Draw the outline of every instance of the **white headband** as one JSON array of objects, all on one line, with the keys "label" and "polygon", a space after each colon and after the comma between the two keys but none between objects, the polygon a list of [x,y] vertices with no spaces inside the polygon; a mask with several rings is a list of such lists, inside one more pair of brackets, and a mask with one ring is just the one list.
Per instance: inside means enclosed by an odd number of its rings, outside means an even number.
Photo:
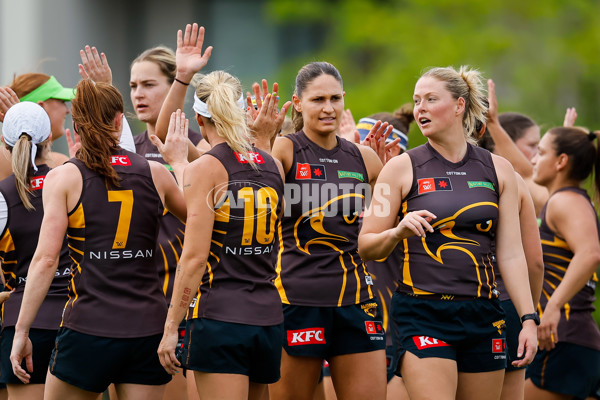
[{"label": "white headband", "polygon": [[[195,92],[194,94],[194,99],[193,110],[198,114],[204,116],[204,117],[209,119],[212,117],[209,111],[208,110],[207,104],[200,100],[196,94]],[[237,103],[240,107],[240,108],[244,109],[244,97],[243,92],[241,96],[238,100]]]},{"label": "white headband", "polygon": [[37,171],[37,167],[35,164],[35,160],[37,153],[37,144],[43,142],[49,137],[51,130],[51,123],[48,115],[42,107],[35,103],[27,101],[23,101],[10,107],[6,113],[2,128],[2,132],[5,143],[13,148],[21,136],[25,134],[31,139],[31,160],[34,170]]}]

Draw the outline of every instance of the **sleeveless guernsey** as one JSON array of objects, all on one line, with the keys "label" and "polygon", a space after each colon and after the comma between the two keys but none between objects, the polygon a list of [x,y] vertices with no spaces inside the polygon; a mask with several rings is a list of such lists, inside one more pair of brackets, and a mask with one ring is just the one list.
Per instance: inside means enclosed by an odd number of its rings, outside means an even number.
[{"label": "sleeveless guernsey", "polygon": [[[600,331],[592,316],[594,309],[595,289],[598,279],[595,272],[586,284],[570,301],[566,303],[561,311],[561,317],[558,327],[558,333],[559,341],[572,343],[592,348],[600,351]],[[573,254],[565,240],[559,237],[548,227],[546,219],[547,202],[540,213],[540,234],[543,253],[544,267],[544,279],[542,293],[538,310],[541,315],[550,297],[561,282],[569,266]],[[584,189],[569,187],[560,189],[556,193],[563,191],[572,191],[585,197],[593,209],[593,205]],[[596,224],[600,235],[600,225],[596,219]]]},{"label": "sleeveless guernsey", "polygon": [[[167,302],[170,302],[174,282],[175,270],[182,252],[184,239],[185,225],[176,217],[165,209],[162,216],[159,221],[160,226],[156,248],[155,259],[156,264],[162,284],[162,289],[167,299]],[[150,141],[147,131],[135,136],[134,141],[136,149],[136,153],[144,157],[148,160],[156,161],[164,165],[171,171],[172,169],[164,160],[157,147]],[[202,138],[201,134],[192,130],[188,130],[188,137],[193,144],[197,145]]]},{"label": "sleeveless guernsey", "polygon": [[365,197],[370,197],[371,189],[365,165],[360,152],[356,145],[338,137],[338,145],[331,150],[323,149],[307,138],[301,131],[284,137],[292,141],[294,150],[293,164],[286,177],[286,207],[282,223],[277,261],[278,276],[276,283],[283,303],[304,306],[336,307],[356,304],[373,298],[372,279],[358,253],[357,246],[359,218],[365,203]]},{"label": "sleeveless guernsey", "polygon": [[[30,180],[30,187],[31,191],[30,200],[35,209],[30,211],[25,208],[17,191],[14,174],[8,177],[0,183],[0,189],[7,203],[8,209],[8,218],[6,227],[0,236],[0,256],[7,289],[15,291],[2,306],[2,328],[15,326],[18,318],[24,291],[28,269],[37,246],[39,234],[44,212],[42,198],[43,183],[46,175],[50,170],[46,164],[38,166],[38,170]],[[68,294],[67,286],[71,275],[71,264],[65,239],[59,258],[59,263],[56,273],[45,298],[33,323],[31,328],[40,329],[57,330],[60,324],[61,316]]]},{"label": "sleeveless guernsey", "polygon": [[107,190],[104,178],[86,167],[81,161],[73,158],[69,161],[77,166],[83,178],[82,192],[79,202],[69,214],[68,235],[69,246],[74,264],[74,274],[70,287],[69,299],[65,308],[62,326],[86,334],[116,338],[128,338],[148,336],[162,333],[167,307],[153,259],[158,231],[158,220],[164,208],[154,185],[149,164],[142,156],[121,149],[111,156],[111,163],[121,179],[119,187]]},{"label": "sleeveless guernsey", "polygon": [[211,156],[220,161],[227,171],[229,179],[225,199],[215,206],[215,215],[210,253],[205,271],[196,299],[192,301],[188,318],[204,318],[227,322],[263,326],[277,325],[283,322],[283,313],[280,299],[273,282],[275,278],[275,270],[273,253],[275,249],[275,236],[280,217],[284,192],[282,179],[274,159],[266,153],[255,149],[250,154],[256,164],[256,171],[241,154],[234,152],[225,142],[215,146],[203,156]]},{"label": "sleeveless guernsey", "polygon": [[435,294],[481,298],[497,298],[493,268],[492,244],[498,216],[498,181],[491,155],[488,151],[469,144],[464,159],[454,164],[441,156],[430,144],[426,144],[408,151],[412,163],[413,179],[411,190],[403,201],[399,214],[401,218],[409,212],[426,209],[438,217],[431,223],[435,233],[427,232],[426,238],[410,237],[399,244],[403,252],[401,268],[402,274],[397,291],[408,294]]}]

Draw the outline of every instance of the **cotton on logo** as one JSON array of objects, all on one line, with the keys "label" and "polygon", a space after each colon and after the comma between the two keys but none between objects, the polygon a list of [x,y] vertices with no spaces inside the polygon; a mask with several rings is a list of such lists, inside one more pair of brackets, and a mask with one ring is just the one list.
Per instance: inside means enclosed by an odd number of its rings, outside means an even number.
[{"label": "cotton on logo", "polygon": [[429,348],[440,347],[450,346],[449,344],[443,341],[433,338],[426,336],[415,336],[414,335],[413,340],[418,349],[421,350]]},{"label": "cotton on logo", "polygon": [[130,160],[129,160],[128,156],[124,155],[114,155],[112,156],[111,157],[111,165],[130,166],[131,164]]},{"label": "cotton on logo", "polygon": [[46,176],[37,176],[39,177],[35,177],[30,180],[30,189],[33,190],[39,190],[43,188],[43,184],[45,177]]},{"label": "cotton on logo", "polygon": [[296,330],[287,330],[287,337],[288,345],[291,346],[311,344],[325,344],[326,342],[324,336],[324,328],[306,328],[308,329]]},{"label": "cotton on logo", "polygon": [[[251,161],[257,164],[264,164],[264,160],[260,154],[256,152],[249,152],[248,155]],[[239,163],[248,163],[248,159],[246,157],[239,153],[236,152],[234,153]]]}]

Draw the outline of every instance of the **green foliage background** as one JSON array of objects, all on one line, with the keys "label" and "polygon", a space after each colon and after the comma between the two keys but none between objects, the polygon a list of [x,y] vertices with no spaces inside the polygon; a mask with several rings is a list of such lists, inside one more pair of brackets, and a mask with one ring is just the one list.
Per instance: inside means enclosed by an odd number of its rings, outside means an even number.
[{"label": "green foliage background", "polygon": [[[577,125],[600,130],[600,0],[506,0],[500,1],[458,0],[267,0],[264,8],[268,21],[288,28],[289,36],[283,42],[296,40],[294,27],[309,26],[310,36],[317,39],[315,52],[298,54],[281,67],[276,77],[279,82],[293,82],[299,68],[308,62],[322,60],[332,62],[340,71],[344,80],[346,108],[351,109],[355,119],[380,111],[391,111],[412,100],[413,85],[427,67],[469,65],[482,71],[485,77],[495,80],[500,112],[517,111],[528,115],[541,125],[543,132],[553,126],[562,125],[566,107],[576,107],[578,115]],[[414,123],[409,133],[409,146],[415,146],[425,141]],[[293,85],[281,84],[280,91],[283,99],[291,98]],[[600,322],[600,310],[597,306],[596,319]],[[306,36],[306,28],[295,31]]]}]

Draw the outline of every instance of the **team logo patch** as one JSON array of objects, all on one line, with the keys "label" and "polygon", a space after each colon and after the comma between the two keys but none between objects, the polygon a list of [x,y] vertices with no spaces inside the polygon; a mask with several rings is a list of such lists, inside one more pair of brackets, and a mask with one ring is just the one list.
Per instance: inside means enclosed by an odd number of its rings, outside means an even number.
[{"label": "team logo patch", "polygon": [[[260,153],[256,152],[249,152],[248,155],[249,159],[255,163],[256,164],[264,164],[264,160]],[[247,163],[249,162],[247,158],[243,155],[241,153],[235,152],[234,153],[239,163]]]},{"label": "team logo patch", "polygon": [[305,345],[310,344],[324,344],[326,343],[324,335],[324,328],[305,328],[307,329],[295,330],[287,330],[287,341],[289,346]]},{"label": "team logo patch", "polygon": [[439,178],[423,178],[418,180],[418,193],[421,194],[430,192],[441,191],[453,191],[451,183],[450,178],[444,177]]},{"label": "team logo patch", "polygon": [[418,350],[429,349],[427,348],[443,347],[447,347],[451,345],[441,340],[427,336],[413,336],[413,340]]},{"label": "team logo patch", "polygon": [[380,335],[384,334],[383,323],[380,321],[365,321],[366,332],[370,335],[374,335],[375,334]]},{"label": "team logo patch", "polygon": [[318,180],[326,180],[326,174],[324,165],[304,163],[297,163],[296,170],[296,179],[299,180],[307,179]]},{"label": "team logo patch", "polygon": [[504,353],[506,348],[504,340],[504,339],[499,338],[501,339],[492,339],[492,353]]},{"label": "team logo patch", "polygon": [[43,188],[43,183],[46,176],[45,175],[43,176],[39,176],[31,178],[30,183],[30,190],[39,190]]},{"label": "team logo patch", "polygon": [[495,321],[492,325],[497,329],[499,334],[502,334],[502,330],[505,329],[506,325],[506,324],[505,320],[500,320],[499,321]]},{"label": "team logo patch", "polygon": [[337,172],[338,174],[338,178],[351,178],[356,179],[362,182],[364,181],[364,177],[362,173],[347,171],[338,170]]},{"label": "team logo patch", "polygon": [[377,303],[373,302],[362,304],[361,303],[361,308],[365,313],[373,318],[375,318],[377,314]]},{"label": "team logo patch", "polygon": [[468,181],[467,183],[469,189],[474,188],[486,188],[495,191],[495,189],[493,183],[485,181]]},{"label": "team logo patch", "polygon": [[130,166],[131,164],[129,157],[126,155],[115,155],[111,156],[111,165],[126,166]]}]

